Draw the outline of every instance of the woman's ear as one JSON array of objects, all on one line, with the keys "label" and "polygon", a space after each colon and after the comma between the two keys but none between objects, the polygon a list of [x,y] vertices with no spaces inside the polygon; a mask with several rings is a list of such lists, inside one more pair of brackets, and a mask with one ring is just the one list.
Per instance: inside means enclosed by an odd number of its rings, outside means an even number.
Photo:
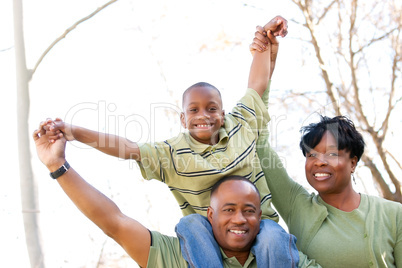
[{"label": "woman's ear", "polygon": [[352,168],[351,173],[354,173],[357,165],[358,160],[356,156],[355,155],[352,159],[351,157],[351,164]]}]

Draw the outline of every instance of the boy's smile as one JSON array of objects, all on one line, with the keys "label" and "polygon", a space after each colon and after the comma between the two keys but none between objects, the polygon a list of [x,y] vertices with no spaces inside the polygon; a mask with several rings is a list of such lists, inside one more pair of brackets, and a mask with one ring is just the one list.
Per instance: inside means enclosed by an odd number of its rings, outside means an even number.
[{"label": "boy's smile", "polygon": [[189,130],[191,136],[198,141],[205,144],[216,144],[219,140],[219,130],[222,125],[223,127],[224,119],[224,112],[222,108],[222,102],[220,94],[218,90],[212,87],[206,86],[195,86],[186,91],[183,97],[183,112],[181,115],[181,122],[183,126]]}]

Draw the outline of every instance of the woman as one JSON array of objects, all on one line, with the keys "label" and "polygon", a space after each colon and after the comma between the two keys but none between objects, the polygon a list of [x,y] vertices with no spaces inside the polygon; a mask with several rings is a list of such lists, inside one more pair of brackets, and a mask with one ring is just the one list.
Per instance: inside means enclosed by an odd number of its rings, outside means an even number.
[{"label": "woman", "polygon": [[309,192],[289,177],[278,156],[271,148],[266,133],[259,138],[258,154],[263,163],[270,163],[270,166],[262,166],[271,191],[273,203],[287,225],[290,233],[296,236],[298,249],[324,267],[402,267],[402,204],[356,192],[352,186],[352,177],[358,162],[364,151],[364,142],[362,136],[355,128],[353,122],[343,116],[339,116],[332,118],[322,116],[321,121],[302,128],[300,147],[306,159],[305,166],[306,179],[319,195]]}]

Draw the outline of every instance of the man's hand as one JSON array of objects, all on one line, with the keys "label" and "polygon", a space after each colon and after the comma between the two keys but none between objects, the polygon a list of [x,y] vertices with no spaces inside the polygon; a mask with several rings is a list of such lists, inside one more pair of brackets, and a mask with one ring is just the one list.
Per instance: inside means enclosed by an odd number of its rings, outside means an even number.
[{"label": "man's hand", "polygon": [[66,139],[62,136],[58,139],[52,142],[50,142],[49,138],[46,134],[45,128],[44,128],[47,123],[45,120],[45,122],[41,122],[38,129],[34,131],[33,136],[35,143],[38,156],[42,163],[46,165],[51,172],[56,170],[65,163],[65,151]]},{"label": "man's hand", "polygon": [[75,140],[72,129],[73,129],[73,126],[64,122],[59,118],[54,119],[56,120],[49,119],[45,120],[46,124],[44,126],[45,131],[46,129],[46,134],[51,142],[53,142],[58,139],[62,137],[66,138],[67,141],[71,141]]}]

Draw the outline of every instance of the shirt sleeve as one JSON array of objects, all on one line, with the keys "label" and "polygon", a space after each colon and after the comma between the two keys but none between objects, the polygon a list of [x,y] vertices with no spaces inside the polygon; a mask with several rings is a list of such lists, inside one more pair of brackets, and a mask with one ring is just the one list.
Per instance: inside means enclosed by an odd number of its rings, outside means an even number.
[{"label": "shirt sleeve", "polygon": [[156,267],[168,267],[187,268],[188,264],[185,260],[182,255],[179,241],[177,237],[167,236],[155,231],[151,231],[152,241],[152,245],[150,248],[147,267],[153,268]]},{"label": "shirt sleeve", "polygon": [[396,241],[394,251],[394,255],[396,267],[402,267],[402,224],[400,224],[402,222],[402,206],[400,205],[398,205],[398,209],[397,213],[396,222],[398,223],[400,223],[396,225],[397,230],[396,235]]},{"label": "shirt sleeve", "polygon": [[249,88],[246,92],[245,96],[241,99],[233,109],[231,114],[237,121],[243,125],[247,125],[257,138],[262,129],[266,128],[266,126],[270,119],[267,108],[267,104],[263,103],[268,101],[269,85],[263,96],[264,102],[262,98],[254,89]]},{"label": "shirt sleeve", "polygon": [[164,182],[164,175],[163,168],[170,163],[170,157],[168,154],[169,150],[164,145],[162,142],[159,142],[154,144],[146,143],[139,144],[139,146],[141,157],[141,161],[137,162],[140,168],[143,178],[147,180],[155,179]]}]

